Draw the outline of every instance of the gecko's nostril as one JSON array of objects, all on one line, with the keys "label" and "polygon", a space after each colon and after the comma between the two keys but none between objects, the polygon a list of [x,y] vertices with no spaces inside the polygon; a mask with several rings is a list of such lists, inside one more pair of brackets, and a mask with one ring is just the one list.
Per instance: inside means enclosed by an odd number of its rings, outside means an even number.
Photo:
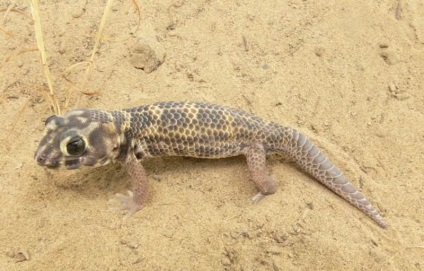
[{"label": "gecko's nostril", "polygon": [[40,155],[36,155],[36,159],[37,163],[42,164],[45,162],[45,158],[44,157]]}]

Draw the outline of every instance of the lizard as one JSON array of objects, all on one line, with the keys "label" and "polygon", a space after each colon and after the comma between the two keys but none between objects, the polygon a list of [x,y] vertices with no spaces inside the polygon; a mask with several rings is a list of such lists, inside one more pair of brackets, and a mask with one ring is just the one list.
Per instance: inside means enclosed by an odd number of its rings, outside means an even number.
[{"label": "lizard", "polygon": [[132,185],[133,191],[128,191],[128,195],[116,194],[115,200],[120,209],[128,211],[124,217],[128,218],[141,209],[146,201],[148,189],[146,172],[141,162],[149,157],[178,156],[215,159],[241,155],[245,156],[250,177],[259,192],[251,200],[256,203],[266,196],[276,192],[276,184],[268,172],[266,165],[267,156],[271,154],[283,154],[294,160],[298,167],[308,173],[321,183],[374,220],[381,227],[386,229],[387,225],[377,210],[328,157],[310,140],[296,129],[273,122],[263,120],[259,117],[241,110],[225,106],[204,102],[159,102],[152,104],[120,110],[75,109],[61,116],[53,115],[45,120],[45,135],[40,141],[34,157],[37,163],[48,168],[57,168],[76,169],[82,166],[102,166],[112,162],[121,162],[126,166]]}]

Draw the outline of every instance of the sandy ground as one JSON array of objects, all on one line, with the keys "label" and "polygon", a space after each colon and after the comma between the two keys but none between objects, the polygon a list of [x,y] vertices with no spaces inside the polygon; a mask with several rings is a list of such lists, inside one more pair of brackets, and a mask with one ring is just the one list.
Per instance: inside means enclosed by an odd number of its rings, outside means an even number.
[{"label": "sandy ground", "polygon": [[[139,2],[143,13],[142,30],[131,35],[137,24],[137,16],[131,2],[120,0],[114,4],[87,89],[100,95],[80,100],[79,107],[117,109],[166,100],[189,100],[206,101],[228,105],[254,113],[264,118],[298,128],[316,142],[379,209],[390,226],[384,231],[367,217],[285,160],[270,160],[269,167],[279,187],[277,192],[254,206],[249,200],[257,192],[249,179],[243,158],[215,160],[168,158],[149,160],[144,163],[149,173],[151,191],[146,207],[123,224],[121,212],[109,210],[107,202],[115,193],[127,190],[130,186],[124,168],[117,165],[73,171],[48,171],[36,164],[32,157],[43,132],[44,120],[52,113],[43,93],[47,88],[37,51],[27,52],[7,61],[8,57],[22,48],[30,49],[36,47],[32,21],[17,13],[0,13],[0,28],[19,34],[11,37],[0,31],[0,117],[1,121],[0,196],[0,270],[424,270],[424,93],[424,3],[419,0],[402,1],[400,9],[397,1],[255,1],[196,1],[172,0]],[[69,85],[61,76],[72,65],[89,58],[105,2],[81,1],[42,1],[41,14],[49,62],[57,92],[64,110],[74,107],[76,101],[73,93],[69,108],[63,105]],[[141,35],[166,54],[164,64],[150,73],[133,67],[131,53]],[[83,77],[82,69],[74,69],[68,77],[77,82]],[[21,1],[16,8],[29,13],[27,2]],[[7,7],[12,1],[3,1],[0,6]]]}]

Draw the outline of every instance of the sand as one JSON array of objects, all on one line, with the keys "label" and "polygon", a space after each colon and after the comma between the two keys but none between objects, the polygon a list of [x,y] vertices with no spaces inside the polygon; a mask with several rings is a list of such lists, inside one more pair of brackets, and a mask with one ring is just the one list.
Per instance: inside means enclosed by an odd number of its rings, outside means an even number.
[{"label": "sand", "polygon": [[[0,270],[424,270],[424,264],[424,18],[424,3],[418,0],[399,1],[183,1],[139,1],[142,12],[142,22],[137,32],[137,15],[131,1],[114,2],[86,90],[97,95],[82,98],[77,107],[118,109],[167,100],[195,100],[224,104],[254,113],[264,118],[297,128],[310,137],[345,173],[381,212],[390,227],[384,230],[363,214],[284,159],[270,159],[268,164],[272,177],[278,182],[278,191],[255,205],[249,200],[257,191],[250,181],[244,158],[205,160],[178,158],[158,158],[144,162],[150,181],[150,193],[146,206],[126,222],[122,221],[123,213],[109,209],[108,200],[117,192],[123,193],[131,187],[124,167],[117,165],[68,171],[49,171],[35,164],[33,155],[42,136],[45,119],[53,113],[45,94],[47,87],[38,52],[32,51],[10,57],[21,49],[36,49],[34,26],[30,19],[16,12],[0,12],[0,117],[1,121],[0,196]],[[67,73],[69,66],[89,59],[105,2],[83,1],[43,1],[40,10],[48,59],[56,92],[64,111],[74,108],[78,95],[73,91],[68,107],[64,104],[70,84],[62,75],[79,84],[83,76],[82,66]],[[146,68],[137,64],[140,42],[150,43],[153,54]],[[26,1],[18,1],[16,8],[29,14],[30,10]],[[3,1],[0,6],[7,8],[12,1]],[[13,32],[15,36],[6,35],[2,30]]]}]

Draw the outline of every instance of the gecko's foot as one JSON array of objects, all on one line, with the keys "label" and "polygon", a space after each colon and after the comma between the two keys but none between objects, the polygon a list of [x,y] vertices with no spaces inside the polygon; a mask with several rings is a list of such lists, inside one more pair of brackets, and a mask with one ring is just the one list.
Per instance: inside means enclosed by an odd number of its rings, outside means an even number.
[{"label": "gecko's foot", "polygon": [[259,201],[265,197],[265,195],[260,192],[258,193],[254,196],[252,197],[252,201],[254,204],[259,202]]},{"label": "gecko's foot", "polygon": [[127,210],[127,212],[123,219],[126,220],[138,211],[143,207],[142,205],[135,202],[133,192],[129,191],[128,190],[128,195],[117,193],[114,198],[110,199],[109,202],[111,205],[110,209],[119,210]]}]

